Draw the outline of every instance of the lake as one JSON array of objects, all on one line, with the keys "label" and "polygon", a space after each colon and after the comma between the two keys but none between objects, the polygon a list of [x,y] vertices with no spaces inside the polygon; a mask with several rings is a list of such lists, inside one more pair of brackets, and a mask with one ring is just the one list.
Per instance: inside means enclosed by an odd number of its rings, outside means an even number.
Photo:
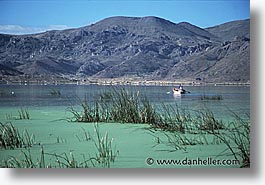
[{"label": "lake", "polygon": [[[101,93],[110,91],[116,87],[111,86],[89,85],[0,85],[0,122],[3,123],[11,122],[21,133],[26,129],[29,133],[34,133],[35,143],[30,150],[32,157],[37,161],[39,157],[41,146],[46,153],[46,164],[52,164],[56,163],[53,154],[74,155],[76,159],[83,160],[84,157],[88,158],[96,153],[95,144],[91,141],[86,141],[85,136],[89,133],[93,139],[95,136],[94,125],[90,123],[78,123],[65,121],[72,115],[66,109],[71,106],[79,109],[80,100],[86,98],[89,102],[93,102],[98,99]],[[111,167],[119,167],[123,168],[138,167],[177,167],[173,165],[169,166],[150,165],[146,164],[146,159],[152,157],[152,159],[161,159],[165,157],[168,159],[183,159],[187,157],[193,159],[196,157],[216,157],[225,150],[225,144],[209,144],[213,140],[212,136],[205,136],[210,141],[205,145],[198,145],[190,147],[190,151],[184,150],[178,150],[168,153],[170,146],[156,139],[166,140],[165,134],[158,132],[155,133],[148,131],[149,125],[143,124],[99,123],[99,127],[102,137],[106,131],[110,138],[114,138],[113,143],[118,154],[117,157]],[[121,86],[130,92],[132,91],[137,93],[142,97],[146,96],[154,106],[159,107],[162,103],[172,105],[176,104],[182,109],[193,112],[206,108],[212,111],[217,119],[221,120],[227,124],[233,120],[233,112],[243,118],[249,119],[250,109],[250,86],[191,86],[183,87],[191,93],[180,96],[174,96],[172,92],[173,87],[167,86]],[[6,160],[11,156],[21,158],[21,152],[25,149],[18,148],[14,149],[0,150],[0,160]],[[30,115],[30,119],[17,119],[20,108],[26,108]],[[215,96],[219,96],[223,99],[217,100],[201,100],[202,96],[210,97]],[[222,156],[221,159],[230,159],[229,156]],[[50,92],[60,92],[60,95],[55,95]],[[176,166],[179,167],[191,167],[189,166]]]},{"label": "lake", "polygon": [[[172,87],[168,86],[121,86],[131,91],[135,92],[139,91],[139,94],[143,96],[147,96],[152,103],[159,104],[163,103],[170,104],[177,104],[181,107],[187,109],[199,110],[203,107],[207,107],[212,111],[220,118],[225,118],[229,117],[229,112],[234,111],[242,116],[250,113],[250,86],[189,86],[185,88],[192,93],[179,96],[174,96],[172,93]],[[12,108],[26,107],[30,109],[42,108],[51,109],[64,109],[69,106],[78,104],[80,102],[76,99],[86,99],[91,102],[95,101],[102,92],[108,92],[112,90],[113,86],[87,85],[59,85],[55,86],[43,85],[0,85],[0,105],[1,109]],[[222,96],[223,100],[201,100],[200,98],[205,95],[206,96]],[[59,96],[54,96],[50,94],[54,90],[58,90],[62,94]]]}]

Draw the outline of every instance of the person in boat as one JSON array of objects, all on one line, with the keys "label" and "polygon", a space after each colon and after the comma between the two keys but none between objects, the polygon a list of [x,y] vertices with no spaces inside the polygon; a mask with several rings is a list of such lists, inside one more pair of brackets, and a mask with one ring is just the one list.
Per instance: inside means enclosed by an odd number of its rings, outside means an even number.
[{"label": "person in boat", "polygon": [[183,88],[182,84],[179,84],[177,88],[179,90],[183,90]]},{"label": "person in boat", "polygon": [[180,84],[176,87],[178,88],[173,88],[173,91],[182,91],[183,90],[183,86]]},{"label": "person in boat", "polygon": [[173,88],[173,92],[176,93],[174,92],[182,94],[190,93],[190,92],[184,89],[182,85],[183,84],[179,84],[177,87]]}]

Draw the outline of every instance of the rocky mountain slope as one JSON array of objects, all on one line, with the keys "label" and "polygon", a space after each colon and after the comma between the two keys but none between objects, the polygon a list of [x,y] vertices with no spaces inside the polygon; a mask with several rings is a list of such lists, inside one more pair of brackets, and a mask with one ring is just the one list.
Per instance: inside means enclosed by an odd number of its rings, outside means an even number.
[{"label": "rocky mountain slope", "polygon": [[250,38],[250,21],[248,18],[247,20],[243,20],[235,21],[230,22],[215,26],[214,27],[206,28],[207,31],[215,35],[224,41],[229,41],[233,40],[235,36]]},{"label": "rocky mountain slope", "polygon": [[211,82],[245,82],[249,81],[250,56],[249,24],[249,20],[235,21],[209,28],[203,29],[191,24],[184,22],[178,24],[156,17],[149,16],[140,18],[132,17],[114,17],[108,18],[91,25],[75,29],[71,29],[58,31],[48,31],[43,33],[27,35],[10,35],[0,34],[0,75],[17,75],[26,74],[38,76],[38,75],[61,76],[72,76],[85,78],[89,77],[102,78],[131,78],[161,80],[188,80],[201,79]]}]

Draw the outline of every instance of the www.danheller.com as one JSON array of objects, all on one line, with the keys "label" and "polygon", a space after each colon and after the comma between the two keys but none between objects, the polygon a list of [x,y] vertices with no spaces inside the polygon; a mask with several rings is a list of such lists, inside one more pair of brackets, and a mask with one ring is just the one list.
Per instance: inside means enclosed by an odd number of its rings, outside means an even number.
[{"label": "www.danheller.com", "polygon": [[222,159],[224,160],[218,159],[214,159],[210,157],[205,159],[198,158],[194,159],[190,159],[186,157],[187,158],[181,159],[154,159],[150,157],[146,159],[146,164],[151,166],[152,165],[167,165],[186,166],[229,166],[240,165],[240,161],[235,159]]}]

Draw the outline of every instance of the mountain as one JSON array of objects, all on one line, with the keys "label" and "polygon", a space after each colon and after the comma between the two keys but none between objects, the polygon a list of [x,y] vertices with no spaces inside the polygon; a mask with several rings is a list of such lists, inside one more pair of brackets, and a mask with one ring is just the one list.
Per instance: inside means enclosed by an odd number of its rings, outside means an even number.
[{"label": "mountain", "polygon": [[56,31],[48,31],[43,33],[26,35],[12,35],[0,34],[0,75],[18,75],[25,74],[33,76],[48,76],[85,78],[89,77],[94,78],[129,78],[161,80],[192,80],[199,78],[213,82],[245,82],[249,81],[249,70],[250,66],[249,53],[249,20],[235,21],[209,28],[204,29],[186,22],[174,23],[164,19],[152,16],[144,17],[123,17],[120,16],[107,18],[91,25],[75,29],[71,29]]},{"label": "mountain", "polygon": [[22,75],[23,73],[8,67],[4,66],[0,64],[0,74],[1,76],[8,75],[12,75],[10,76],[17,75]]},{"label": "mountain", "polygon": [[222,45],[189,57],[183,60],[172,67],[169,71],[167,75],[168,79],[178,79],[176,80],[187,79],[191,80],[196,79],[202,79],[208,82],[248,82],[250,77],[250,50],[249,39],[244,37],[236,37],[233,41],[227,42]]},{"label": "mountain", "polygon": [[250,38],[250,19],[246,19],[246,20],[233,21],[216,26],[208,28],[206,28],[207,31],[218,37],[222,39],[222,41],[229,41],[233,40],[235,36]]}]

